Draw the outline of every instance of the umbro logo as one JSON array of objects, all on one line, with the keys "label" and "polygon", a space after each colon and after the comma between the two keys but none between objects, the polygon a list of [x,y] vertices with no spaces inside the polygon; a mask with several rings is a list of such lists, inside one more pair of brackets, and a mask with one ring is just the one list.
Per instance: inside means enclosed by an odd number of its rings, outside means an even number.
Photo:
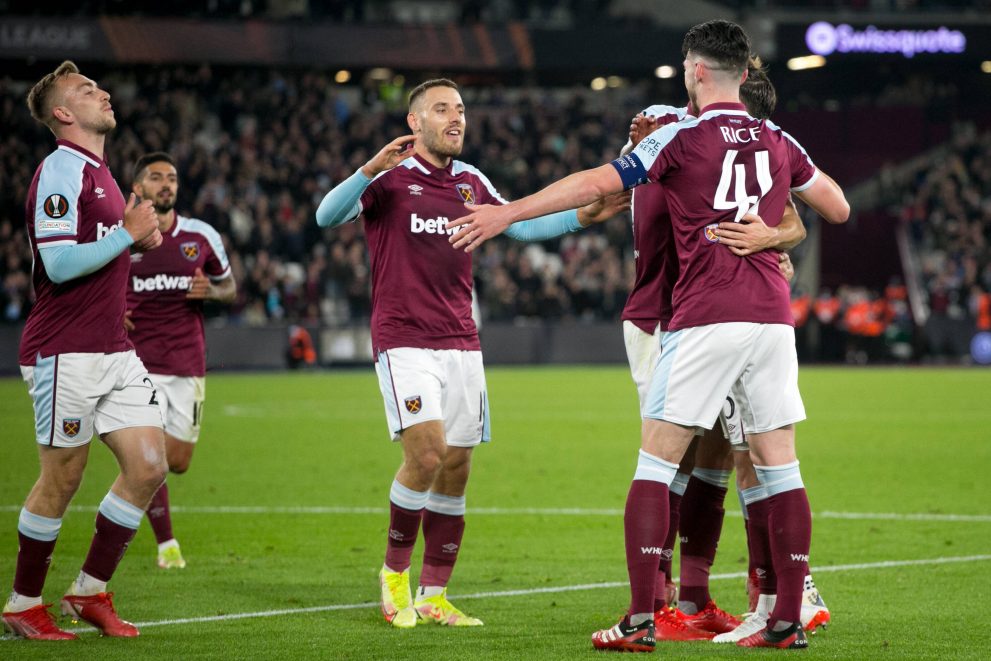
[{"label": "umbro logo", "polygon": [[408,186],[409,191],[411,195],[416,195],[420,196],[423,189],[424,188],[416,184],[413,184]]},{"label": "umbro logo", "polygon": [[452,542],[444,545],[440,548],[446,553],[452,554],[457,552],[459,545]]},{"label": "umbro logo", "polygon": [[98,199],[102,199],[106,198],[105,190],[101,187],[95,187],[94,192],[98,195]]}]

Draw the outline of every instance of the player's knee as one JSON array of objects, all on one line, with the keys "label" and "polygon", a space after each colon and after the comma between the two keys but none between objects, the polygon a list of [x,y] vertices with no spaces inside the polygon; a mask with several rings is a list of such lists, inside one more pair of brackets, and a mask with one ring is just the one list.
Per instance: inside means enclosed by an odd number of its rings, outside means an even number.
[{"label": "player's knee", "polygon": [[180,458],[173,458],[169,460],[169,472],[176,474],[182,474],[188,471],[191,462],[191,458],[187,457]]},{"label": "player's knee", "polygon": [[432,449],[428,449],[417,453],[412,459],[412,463],[417,473],[426,478],[432,478],[438,473],[442,466],[444,458],[439,451]]}]

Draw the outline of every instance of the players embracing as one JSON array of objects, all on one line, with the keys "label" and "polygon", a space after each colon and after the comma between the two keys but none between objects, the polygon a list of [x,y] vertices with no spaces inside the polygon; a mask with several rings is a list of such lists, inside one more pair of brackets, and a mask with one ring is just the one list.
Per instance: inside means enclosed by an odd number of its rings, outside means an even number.
[{"label": "players embracing", "polygon": [[[369,250],[372,276],[372,342],[390,437],[402,444],[403,460],[390,489],[390,520],[385,561],[379,573],[383,614],[394,627],[409,628],[421,621],[453,626],[478,626],[483,622],[460,611],[446,598],[446,588],[461,548],[465,522],[465,494],[474,448],[490,439],[488,396],[477,329],[472,318],[472,256],[450,249],[445,223],[464,214],[465,203],[506,204],[487,178],[475,167],[454,159],[462,152],[466,124],[465,107],[456,84],[446,78],[427,81],[410,91],[407,123],[414,134],[395,139],[349,178],[329,192],[317,210],[317,222],[328,228],[362,217]],[[544,240],[600,222],[629,207],[626,196],[614,196],[606,200],[589,200],[589,206],[536,219],[510,229],[506,234],[520,240]],[[422,526],[424,538],[424,559],[415,598],[411,594],[409,570],[413,548]]]},{"label": "players embracing", "polygon": [[649,651],[654,648],[654,592],[659,555],[669,524],[668,490],[697,427],[710,428],[730,395],[741,407],[744,428],[759,481],[768,493],[770,552],[777,577],[777,601],[763,629],[737,642],[740,646],[803,647],[807,644],[799,619],[811,536],[811,515],[795,452],[794,425],[806,417],[797,382],[797,360],[787,281],[779,274],[777,256],[762,251],[743,259],[719,247],[714,231],[720,222],[740,220],[753,210],[766,219],[780,218],[791,190],[830,222],[846,222],[850,208],[838,186],[820,173],[801,146],[772,122],[751,117],[740,102],[739,88],[745,79],[750,52],[750,40],[738,25],[714,20],[691,28],[683,43],[686,89],[699,117],[662,127],[640,142],[632,152],[611,163],[567,177],[537,193],[502,207],[482,207],[451,225],[461,227],[451,243],[470,251],[514,222],[591,201],[597,197],[650,182],[664,185],[681,269],[672,294],[673,315],[648,392],[640,453],[627,501],[625,518],[627,561],[632,593],[629,611],[617,626],[594,633],[593,644],[600,649]]}]

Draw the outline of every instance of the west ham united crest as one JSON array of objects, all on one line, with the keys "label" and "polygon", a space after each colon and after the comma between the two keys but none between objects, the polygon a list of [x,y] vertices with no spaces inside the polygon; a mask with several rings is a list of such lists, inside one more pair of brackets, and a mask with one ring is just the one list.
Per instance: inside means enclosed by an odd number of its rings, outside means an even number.
[{"label": "west ham united crest", "polygon": [[180,249],[184,257],[190,261],[194,261],[198,258],[200,251],[198,243],[194,241],[182,243]]},{"label": "west ham united crest", "polygon": [[473,189],[471,185],[462,183],[455,186],[465,203],[471,204],[475,204],[475,197]]},{"label": "west ham united crest", "polygon": [[421,397],[417,394],[416,396],[405,398],[404,402],[408,412],[415,415],[421,411],[422,405]]},{"label": "west ham united crest", "polygon": [[717,242],[719,237],[715,234],[715,230],[718,228],[718,224],[709,224],[704,227],[703,230],[704,235],[707,241],[712,242]]},{"label": "west ham united crest", "polygon": [[67,437],[71,438],[76,436],[79,432],[81,427],[81,419],[77,418],[67,418],[63,420],[63,431]]}]

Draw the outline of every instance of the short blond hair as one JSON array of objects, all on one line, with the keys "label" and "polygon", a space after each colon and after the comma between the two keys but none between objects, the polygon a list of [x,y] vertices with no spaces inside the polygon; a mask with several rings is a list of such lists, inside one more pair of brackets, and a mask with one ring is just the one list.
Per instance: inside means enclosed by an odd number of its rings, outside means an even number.
[{"label": "short blond hair", "polygon": [[46,75],[33,86],[27,96],[27,104],[33,118],[40,123],[54,130],[55,122],[52,112],[53,105],[51,100],[56,82],[61,79],[71,74],[81,73],[73,61],[65,60],[54,71]]},{"label": "short blond hair", "polygon": [[409,111],[413,113],[413,107],[426,92],[428,90],[435,87],[449,87],[459,92],[459,86],[454,82],[444,77],[439,79],[432,79],[422,83],[416,87],[409,93],[408,98]]}]

